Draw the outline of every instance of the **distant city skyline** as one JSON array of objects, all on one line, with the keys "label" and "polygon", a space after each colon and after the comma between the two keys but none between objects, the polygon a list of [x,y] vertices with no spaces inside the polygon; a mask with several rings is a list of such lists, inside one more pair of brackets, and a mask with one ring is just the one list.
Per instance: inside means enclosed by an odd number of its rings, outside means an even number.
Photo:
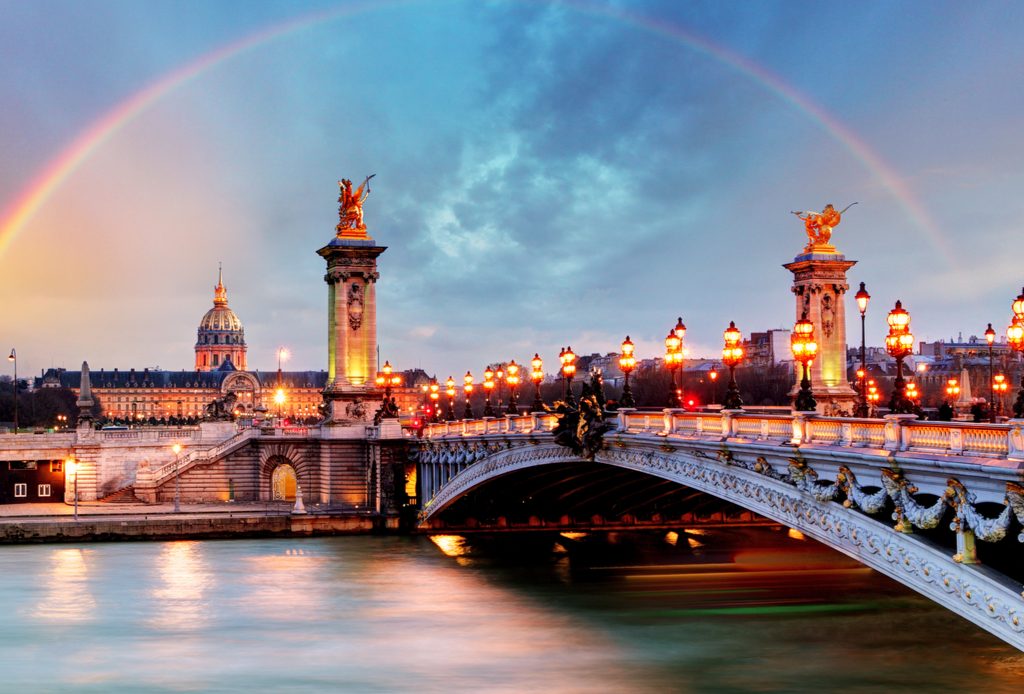
[{"label": "distant city skyline", "polygon": [[381,357],[397,367],[455,376],[500,358],[525,361],[538,351],[552,372],[561,345],[582,354],[615,352],[628,333],[641,360],[661,355],[663,334],[682,316],[692,357],[716,357],[730,319],[744,332],[793,327],[789,263],[806,239],[791,211],[857,202],[834,232],[833,243],[857,264],[850,272],[848,343],[860,344],[852,291],[864,280],[869,289],[868,344],[882,344],[887,312],[898,298],[911,313],[915,344],[982,333],[990,321],[1001,339],[1024,280],[1015,251],[1024,144],[1017,135],[1024,94],[1014,88],[1024,53],[1019,41],[1024,9],[1016,5],[908,3],[851,8],[847,3],[760,3],[755,7],[710,3],[496,2],[268,3],[92,2],[23,3],[0,0],[0,35],[9,69],[0,74],[0,153],[0,341],[18,351],[20,377],[57,367],[190,369],[197,321],[209,307],[220,261],[231,304],[245,326],[251,369],[274,370],[280,345],[292,351],[287,369],[326,370],[326,286],[317,249],[331,239],[337,218],[337,179],[377,174],[365,208],[369,232],[381,245],[378,316]]}]

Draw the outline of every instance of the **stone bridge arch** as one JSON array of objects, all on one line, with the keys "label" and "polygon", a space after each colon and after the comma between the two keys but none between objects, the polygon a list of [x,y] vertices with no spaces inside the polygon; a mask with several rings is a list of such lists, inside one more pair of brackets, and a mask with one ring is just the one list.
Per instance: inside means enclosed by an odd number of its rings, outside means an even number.
[{"label": "stone bridge arch", "polygon": [[297,443],[273,443],[260,446],[259,453],[258,475],[259,481],[259,498],[265,502],[273,499],[273,481],[276,468],[286,465],[294,469],[296,481],[306,502],[312,498],[312,492],[317,482],[316,478],[318,471],[309,453],[308,447]]},{"label": "stone bridge arch", "polygon": [[[903,533],[861,512],[854,505],[819,499],[814,474],[795,480],[780,473],[761,456],[755,464],[740,462],[723,448],[720,455],[708,455],[705,451],[667,446],[610,446],[596,454],[595,463],[626,468],[675,482],[732,503],[798,531],[886,575],[969,620],[1018,648],[1024,650],[1024,605],[1020,584],[992,571],[955,562],[946,549],[917,539],[914,534]],[[420,454],[421,464],[452,467],[452,473],[424,505],[421,516],[425,521],[435,517],[467,493],[499,477],[533,467],[581,461],[562,446],[534,443],[530,445],[423,449]]]}]

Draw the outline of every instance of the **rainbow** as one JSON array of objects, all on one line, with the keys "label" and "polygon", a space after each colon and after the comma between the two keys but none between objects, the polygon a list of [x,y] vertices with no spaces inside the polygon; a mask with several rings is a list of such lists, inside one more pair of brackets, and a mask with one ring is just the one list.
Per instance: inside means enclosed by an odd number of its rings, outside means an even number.
[{"label": "rainbow", "polygon": [[[389,0],[385,2],[362,2],[306,15],[269,27],[213,50],[162,77],[131,96],[103,115],[75,137],[72,143],[43,168],[0,216],[0,255],[38,211],[74,172],[122,128],[164,97],[213,68],[252,49],[320,24],[383,8],[414,3],[421,0]],[[840,144],[885,186],[919,228],[928,234],[953,268],[956,264],[946,236],[900,178],[884,160],[833,115],[774,73],[725,47],[676,25],[626,11],[592,4],[581,0],[545,0],[547,4],[561,5],[580,13],[610,19],[675,42],[734,69],[806,115]]]}]

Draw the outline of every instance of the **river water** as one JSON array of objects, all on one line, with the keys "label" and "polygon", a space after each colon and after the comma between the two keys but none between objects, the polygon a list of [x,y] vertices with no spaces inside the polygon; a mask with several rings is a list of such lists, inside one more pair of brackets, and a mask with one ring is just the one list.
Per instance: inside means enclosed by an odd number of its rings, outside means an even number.
[{"label": "river water", "polygon": [[485,542],[458,538],[360,537],[284,540],[194,541],[0,547],[0,692],[83,691],[629,692],[1024,691],[1024,655],[881,576],[813,544],[759,529],[722,535],[592,536]]}]

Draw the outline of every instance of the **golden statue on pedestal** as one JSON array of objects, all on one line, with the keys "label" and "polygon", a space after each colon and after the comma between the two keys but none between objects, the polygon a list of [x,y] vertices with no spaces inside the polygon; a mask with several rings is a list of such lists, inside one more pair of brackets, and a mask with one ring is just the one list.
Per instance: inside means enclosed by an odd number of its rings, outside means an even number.
[{"label": "golden statue on pedestal", "polygon": [[338,182],[340,193],[338,200],[339,204],[339,221],[336,230],[340,237],[345,231],[354,230],[365,232],[366,226],[363,220],[363,203],[370,193],[369,182],[375,174],[366,177],[361,185],[353,192],[352,187],[352,180],[344,179]]},{"label": "golden statue on pedestal", "polygon": [[832,204],[827,204],[821,213],[810,211],[793,211],[792,213],[805,222],[805,229],[808,236],[808,242],[804,250],[809,253],[817,247],[829,247],[832,229],[840,223],[842,215],[852,206],[859,203],[854,202],[842,210],[836,210]]}]

